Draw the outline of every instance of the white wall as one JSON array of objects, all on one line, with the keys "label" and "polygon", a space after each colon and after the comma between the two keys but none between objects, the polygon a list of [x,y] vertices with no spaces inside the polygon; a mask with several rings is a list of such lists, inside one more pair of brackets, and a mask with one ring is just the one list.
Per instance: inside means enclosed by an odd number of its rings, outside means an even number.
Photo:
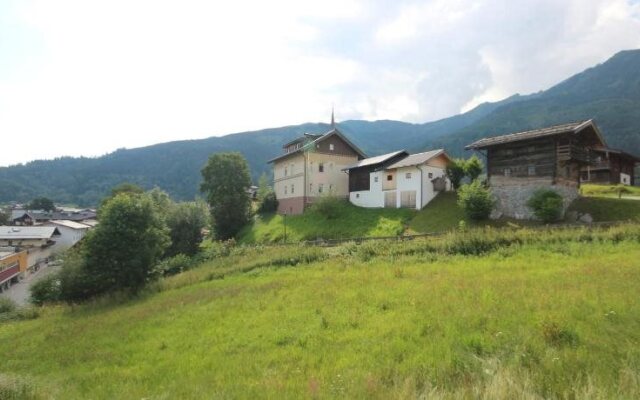
[{"label": "white wall", "polygon": [[[446,185],[446,190],[450,190],[450,184],[449,180],[446,176],[445,170],[441,168],[425,165],[420,166],[423,172],[422,200],[421,207],[425,206],[432,200],[437,196],[438,192],[434,191],[432,180],[436,178],[441,177],[445,179]],[[433,174],[431,178],[429,178],[429,173]]]},{"label": "white wall", "polygon": [[[401,206],[402,191],[416,191],[416,203],[419,209],[422,200],[421,183],[421,172],[417,167],[411,166],[409,167],[398,168],[396,173],[397,187],[397,193],[396,200],[398,209]],[[410,178],[407,178],[407,174],[410,174]]]},{"label": "white wall", "polygon": [[73,229],[65,226],[52,224],[51,226],[56,226],[61,235],[55,239],[55,243],[52,247],[52,253],[57,254],[73,246],[86,235],[88,229]]},{"label": "white wall", "polygon": [[620,183],[627,185],[630,185],[631,183],[631,177],[629,174],[621,173],[620,174]]},{"label": "white wall", "polygon": [[384,207],[384,193],[382,190],[382,184],[384,176],[384,171],[379,171],[375,172],[371,172],[369,177],[370,181],[370,190],[366,191],[358,191],[349,193],[350,202],[357,206],[371,208],[380,208]]}]

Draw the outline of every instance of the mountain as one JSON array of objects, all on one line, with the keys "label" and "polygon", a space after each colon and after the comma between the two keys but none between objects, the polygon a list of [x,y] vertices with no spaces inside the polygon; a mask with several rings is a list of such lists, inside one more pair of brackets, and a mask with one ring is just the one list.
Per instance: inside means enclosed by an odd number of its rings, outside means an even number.
[{"label": "mountain", "polygon": [[[595,119],[610,145],[640,155],[640,50],[620,52],[605,62],[576,75],[545,91],[525,96],[515,95],[499,102],[482,104],[468,112],[438,121],[421,124],[413,124],[397,121],[367,121],[353,120],[341,122],[338,127],[370,156],[399,149],[418,151],[427,148],[443,147],[455,155],[463,155],[465,145],[481,137],[531,129],[576,120]],[[93,205],[114,186],[125,181],[138,184],[145,188],[159,186],[177,199],[191,199],[197,195],[201,169],[210,154],[227,151],[240,151],[248,160],[254,181],[264,172],[269,172],[268,159],[280,154],[282,144],[305,132],[322,133],[329,129],[329,124],[307,123],[306,124],[239,133],[204,139],[171,142],[133,149],[122,149],[101,157],[93,158],[75,158],[67,157],[0,168],[0,203],[14,200],[27,201],[38,196],[50,197],[58,202]]]}]

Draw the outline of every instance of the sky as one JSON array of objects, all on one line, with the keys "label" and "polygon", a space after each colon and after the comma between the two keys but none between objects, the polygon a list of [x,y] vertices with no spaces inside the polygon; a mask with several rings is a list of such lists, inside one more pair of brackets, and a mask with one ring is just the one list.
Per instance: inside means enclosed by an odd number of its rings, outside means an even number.
[{"label": "sky", "polygon": [[626,49],[640,48],[640,0],[430,0],[426,1],[378,0],[163,1],[159,0],[0,0],[0,166],[63,156],[97,156],[122,148],[131,148],[174,140],[193,139],[307,122],[329,122],[332,105],[337,119],[390,119],[419,123],[435,120],[464,112],[483,102],[499,100],[516,93],[526,94],[543,90]]}]

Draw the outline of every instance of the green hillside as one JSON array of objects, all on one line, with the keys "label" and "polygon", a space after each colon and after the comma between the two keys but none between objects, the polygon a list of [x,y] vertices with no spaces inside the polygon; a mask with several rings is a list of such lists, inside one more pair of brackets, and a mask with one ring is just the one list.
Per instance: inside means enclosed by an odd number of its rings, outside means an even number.
[{"label": "green hillside", "polygon": [[135,300],[102,300],[90,305],[46,307],[36,320],[0,324],[0,398],[84,399],[319,398],[504,398],[636,398],[640,397],[640,265],[640,228],[636,225],[603,230],[527,231],[504,232],[484,231],[406,243],[383,242],[324,249],[289,246],[257,249],[235,248],[229,256],[214,259],[197,269],[169,278]]},{"label": "green hillside", "polygon": [[[424,124],[413,124],[396,121],[343,121],[338,127],[370,156],[401,149],[419,151],[428,148],[444,147],[455,156],[465,154],[463,147],[479,137],[530,129],[570,121],[595,119],[611,145],[640,155],[640,50],[620,52],[606,62],[580,73],[545,91],[525,96],[515,95],[499,102],[483,104],[466,113]],[[239,151],[248,159],[254,180],[263,172],[270,172],[267,161],[281,152],[281,144],[305,132],[324,133],[330,128],[327,124],[309,123],[300,125],[254,131],[204,139],[165,143],[136,149],[123,149],[98,158],[60,158],[55,160],[30,162],[24,165],[0,168],[0,203],[14,200],[27,201],[38,196],[47,196],[59,202],[93,206],[114,186],[126,180],[148,189],[158,185],[177,199],[191,199],[197,195],[200,178],[199,172],[209,155],[216,152]]]}]

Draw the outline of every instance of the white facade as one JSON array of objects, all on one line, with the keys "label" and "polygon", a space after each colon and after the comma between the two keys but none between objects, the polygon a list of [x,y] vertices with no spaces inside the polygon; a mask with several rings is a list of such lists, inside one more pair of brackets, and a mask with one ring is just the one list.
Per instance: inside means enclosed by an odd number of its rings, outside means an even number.
[{"label": "white facade", "polygon": [[45,225],[56,227],[60,233],[60,235],[56,240],[51,250],[53,254],[57,254],[72,247],[73,246],[84,237],[90,228],[90,226],[78,222],[63,220],[54,220],[46,223]]},{"label": "white facade", "polygon": [[[350,192],[349,198],[351,203],[357,206],[371,208],[411,208],[422,209],[440,193],[435,189],[433,181],[438,178],[444,179],[446,191],[451,190],[451,184],[446,175],[445,170],[448,158],[444,152],[434,153],[434,157],[417,164],[397,167],[391,166],[384,170],[371,172],[369,176],[370,181],[369,190],[356,191]],[[402,161],[396,163],[401,165]]]}]

